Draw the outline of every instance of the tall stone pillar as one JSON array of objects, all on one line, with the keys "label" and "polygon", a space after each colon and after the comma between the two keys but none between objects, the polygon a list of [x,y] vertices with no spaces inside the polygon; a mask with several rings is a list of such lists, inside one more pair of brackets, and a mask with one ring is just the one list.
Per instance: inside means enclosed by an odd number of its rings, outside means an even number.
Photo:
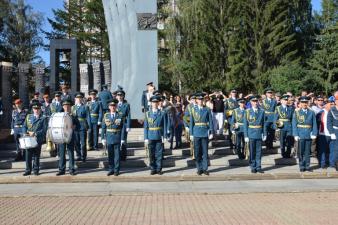
[{"label": "tall stone pillar", "polygon": [[80,71],[80,91],[84,93],[85,93],[86,96],[88,96],[89,86],[89,79],[88,68],[88,64],[81,64],[79,65]]},{"label": "tall stone pillar", "polygon": [[99,91],[101,91],[102,79],[101,80],[102,76],[102,63],[100,62],[96,62],[92,64],[93,68],[93,88]]},{"label": "tall stone pillar", "polygon": [[110,61],[108,60],[104,61],[103,62],[104,78],[104,83],[107,84],[110,90],[112,89],[111,71],[111,68]]},{"label": "tall stone pillar", "polygon": [[1,117],[1,121],[0,121],[2,129],[3,128],[10,128],[11,117],[12,109],[12,93],[11,82],[10,80],[12,75],[13,65],[12,63],[8,62],[0,62],[0,72],[1,88],[1,92],[0,94],[2,99],[3,107],[3,114]]},{"label": "tall stone pillar", "polygon": [[38,92],[42,95],[46,92],[45,87],[45,75],[44,73],[45,65],[41,64],[40,65],[36,65],[34,69],[35,81],[35,92]]},{"label": "tall stone pillar", "polygon": [[29,69],[31,68],[31,64],[27,63],[19,63],[18,67],[19,77],[19,85],[18,83],[19,89],[19,97],[23,102],[24,107],[29,107],[29,96],[28,89],[29,91],[28,82],[28,77]]}]

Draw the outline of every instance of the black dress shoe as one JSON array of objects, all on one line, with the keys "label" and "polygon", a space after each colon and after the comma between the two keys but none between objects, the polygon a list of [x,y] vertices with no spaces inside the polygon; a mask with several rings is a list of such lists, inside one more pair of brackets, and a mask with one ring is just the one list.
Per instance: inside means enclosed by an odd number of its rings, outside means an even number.
[{"label": "black dress shoe", "polygon": [[22,175],[25,176],[31,175],[31,172],[26,172]]},{"label": "black dress shoe", "polygon": [[257,170],[257,172],[263,174],[264,172],[264,171],[260,169],[261,170]]},{"label": "black dress shoe", "polygon": [[306,170],[304,169],[300,169],[300,172],[304,172]]},{"label": "black dress shoe", "polygon": [[60,170],[57,174],[56,172],[56,176],[66,175],[65,174],[65,172],[61,171]]},{"label": "black dress shoe", "polygon": [[306,169],[307,172],[313,172],[313,170],[309,168],[310,169]]},{"label": "black dress shoe", "polygon": [[39,176],[39,172],[38,171],[34,171],[34,173],[33,173],[35,176]]},{"label": "black dress shoe", "polygon": [[155,175],[156,173],[156,171],[152,170],[150,173],[150,175]]},{"label": "black dress shoe", "polygon": [[208,176],[209,176],[209,172],[208,171],[204,171],[203,173]]},{"label": "black dress shoe", "polygon": [[85,157],[83,160],[82,158],[82,162],[85,163],[86,161]]},{"label": "black dress shoe", "polygon": [[76,160],[77,161],[81,161],[81,157],[77,157]]},{"label": "black dress shoe", "polygon": [[257,172],[254,168],[253,170],[252,168],[251,173],[257,173]]},{"label": "black dress shoe", "polygon": [[107,174],[107,176],[109,176],[114,175],[114,171],[109,171]]},{"label": "black dress shoe", "polygon": [[157,174],[159,175],[163,175],[163,172],[162,171],[158,171]]},{"label": "black dress shoe", "polygon": [[19,161],[23,160],[23,158],[21,154],[18,154],[14,160],[15,161]]},{"label": "black dress shoe", "polygon": [[197,175],[202,175],[203,171],[197,171]]},{"label": "black dress shoe", "polygon": [[114,176],[119,176],[120,173],[118,172],[114,172]]},{"label": "black dress shoe", "polygon": [[76,175],[76,172],[75,171],[71,171],[68,173],[72,176]]}]

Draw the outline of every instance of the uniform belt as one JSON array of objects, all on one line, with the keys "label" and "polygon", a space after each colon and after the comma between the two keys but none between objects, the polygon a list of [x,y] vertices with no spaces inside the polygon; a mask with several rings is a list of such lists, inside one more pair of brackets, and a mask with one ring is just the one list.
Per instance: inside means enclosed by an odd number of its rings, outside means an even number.
[{"label": "uniform belt", "polygon": [[24,126],[20,125],[14,125],[15,128],[22,128]]},{"label": "uniform belt", "polygon": [[98,114],[89,114],[94,117],[98,117]]},{"label": "uniform belt", "polygon": [[281,121],[285,122],[289,122],[291,120],[287,119],[278,119]]},{"label": "uniform belt", "polygon": [[149,130],[154,131],[161,130],[163,128],[161,127],[149,127]]},{"label": "uniform belt", "polygon": [[265,114],[274,114],[274,112],[265,111]]},{"label": "uniform belt", "polygon": [[207,123],[195,123],[195,126],[207,126],[209,124]]},{"label": "uniform belt", "polygon": [[258,129],[263,127],[260,125],[249,125],[249,128]]},{"label": "uniform belt", "polygon": [[337,126],[333,126],[333,129],[338,129],[338,127]]},{"label": "uniform belt", "polygon": [[237,125],[244,125],[244,123],[237,123]]},{"label": "uniform belt", "polygon": [[85,121],[87,119],[83,118],[78,118],[79,121]]},{"label": "uniform belt", "polygon": [[120,131],[122,129],[107,129],[107,133],[108,132],[116,133]]},{"label": "uniform belt", "polygon": [[310,125],[297,125],[298,128],[312,128],[312,126]]}]

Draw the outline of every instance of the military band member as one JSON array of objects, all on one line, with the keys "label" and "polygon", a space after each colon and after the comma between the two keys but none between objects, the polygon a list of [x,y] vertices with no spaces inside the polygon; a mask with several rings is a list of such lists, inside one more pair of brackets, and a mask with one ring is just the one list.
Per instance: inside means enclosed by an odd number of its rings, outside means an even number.
[{"label": "military band member", "polygon": [[235,142],[236,149],[239,159],[245,159],[245,155],[244,148],[245,150],[244,133],[244,128],[245,108],[246,101],[242,98],[238,99],[239,107],[234,110],[231,119],[230,123],[231,131],[233,135],[236,135],[236,144]]},{"label": "military band member", "polygon": [[294,109],[288,105],[289,96],[287,95],[283,95],[281,99],[280,105],[276,107],[274,123],[274,128],[279,130],[280,134],[280,144],[281,154],[283,158],[290,158],[291,156],[292,140],[293,140],[292,131],[292,118],[294,111]]},{"label": "military band member", "polygon": [[193,140],[190,140],[190,129],[189,131],[190,123],[190,115],[194,109],[196,106],[197,108],[196,100],[196,96],[193,94],[192,94],[189,99],[190,101],[188,105],[186,106],[183,117],[183,121],[185,129],[185,135],[187,140],[190,144],[190,154],[192,157],[192,159],[195,159],[194,156]]},{"label": "military band member", "polygon": [[[59,112],[62,112],[63,109],[62,106],[61,98],[62,92],[57,91],[57,92],[54,93],[54,98],[51,104],[50,103],[50,108],[51,114]],[[68,99],[64,99],[66,100],[70,100],[70,98]]]},{"label": "military band member", "polygon": [[154,85],[153,87],[153,82],[149,82],[148,84],[147,82],[147,90],[143,91],[141,102],[142,110],[142,112],[147,112],[149,109],[151,105],[150,100],[150,99],[153,95],[153,93],[155,90]]},{"label": "military band member", "polygon": [[113,98],[112,93],[108,90],[108,86],[107,84],[103,84],[102,86],[102,90],[99,94],[99,101],[101,101],[103,114],[109,111],[108,105],[107,103],[111,101]]},{"label": "military band member", "polygon": [[230,142],[230,148],[233,149],[234,145],[234,143],[232,143],[232,137],[231,139],[232,134],[230,131],[230,123],[232,115],[234,109],[238,108],[237,95],[237,91],[234,89],[230,91],[230,95],[228,99],[225,100],[225,106],[224,104],[225,110],[225,117],[228,121],[228,125],[227,123],[229,133],[228,138],[228,139]]},{"label": "military band member", "polygon": [[118,101],[118,113],[122,115],[125,130],[124,137],[124,141],[122,145],[121,146],[121,160],[124,161],[126,160],[127,156],[127,136],[129,131],[130,133],[131,125],[131,118],[130,105],[125,99],[125,93],[122,88],[120,88],[118,89],[116,94],[117,94],[116,98]]},{"label": "military band member", "polygon": [[309,98],[307,96],[303,96],[299,98],[300,104],[300,109],[296,109],[293,115],[292,124],[293,129],[293,133],[295,141],[298,141],[299,159],[299,164],[300,172],[306,171],[311,172],[310,166],[310,162],[311,148],[312,140],[316,139],[318,133],[317,126],[316,117],[314,111],[308,107]]},{"label": "military band member", "polygon": [[11,123],[11,135],[14,135],[14,138],[16,146],[16,156],[15,161],[19,161],[24,159],[23,155],[24,157],[25,152],[22,151],[19,146],[19,139],[24,133],[24,128],[23,128],[26,116],[27,116],[28,112],[26,109],[23,109],[23,105],[21,99],[17,99],[16,101],[15,99],[15,108],[12,112]]},{"label": "military band member", "polygon": [[[75,147],[75,134],[73,131],[72,136],[72,137],[69,143],[65,144],[58,144],[59,158],[59,162],[58,167],[59,165],[59,170],[56,176],[60,176],[65,174],[66,168],[66,151],[68,152],[69,164],[69,174],[73,176],[74,175],[76,174],[75,169],[74,149]],[[73,103],[70,99],[68,100],[64,100],[62,103],[63,111],[69,115],[72,118],[73,130],[77,130],[79,126],[79,122],[76,118],[76,117],[71,114],[71,108],[73,104]]]},{"label": "military band member", "polygon": [[50,101],[49,96],[50,95],[47,94],[43,95],[43,101],[41,109],[44,116],[49,117],[50,117],[52,113],[51,114],[50,103],[51,105]]},{"label": "military band member", "polygon": [[91,131],[89,134],[89,145],[91,145],[92,146],[87,146],[89,150],[90,149],[98,150],[98,143],[99,127],[101,124],[103,115],[102,104],[98,99],[97,96],[98,91],[94,89],[94,90],[89,91],[90,98],[91,100],[87,102],[87,107],[88,105],[91,119]]},{"label": "military band member", "polygon": [[34,103],[32,106],[33,112],[32,114],[28,114],[25,120],[24,127],[24,133],[27,134],[32,137],[36,137],[36,138],[38,145],[36,148],[28,149],[26,149],[26,167],[25,172],[22,176],[27,176],[31,174],[32,170],[32,160],[34,160],[33,167],[34,175],[39,175],[40,163],[41,145],[46,142],[45,141],[48,123],[47,118],[42,114],[41,109],[41,104],[39,103]]},{"label": "military band member", "polygon": [[266,142],[265,140],[267,150],[269,150],[273,149],[273,143],[275,136],[274,124],[275,114],[275,110],[277,105],[277,101],[274,99],[273,98],[273,94],[274,90],[271,88],[266,88],[265,90],[266,100],[265,98],[262,102],[262,106],[264,110],[265,115],[264,124],[265,128],[267,132],[267,137]]},{"label": "military band member", "polygon": [[106,176],[112,176],[110,175],[118,176],[120,172],[120,149],[123,144],[125,139],[124,135],[126,134],[126,130],[123,116],[117,111],[117,107],[118,101],[114,99],[108,103],[110,112],[105,113],[103,119],[101,135],[103,145],[107,146],[108,152],[109,171]]},{"label": "military band member", "polygon": [[[335,105],[333,105],[328,113],[327,118],[327,128],[330,134],[331,140],[332,142],[330,148],[330,166],[329,164],[330,169],[337,169],[338,148],[338,139],[337,141],[338,133],[338,92],[336,92],[334,97],[335,103]],[[332,151],[332,155],[331,153]]]},{"label": "military band member", "polygon": [[70,91],[70,83],[67,81],[61,81],[60,84],[62,92],[61,99],[61,101],[68,100],[70,99],[73,100],[73,98]]},{"label": "military band member", "polygon": [[249,144],[250,156],[250,162],[251,173],[264,173],[261,167],[262,149],[262,141],[266,141],[266,128],[264,125],[264,119],[265,117],[264,110],[258,107],[258,100],[259,100],[257,96],[251,96],[250,98],[251,108],[246,110],[245,114],[244,123],[244,135],[246,144]]},{"label": "military band member", "polygon": [[196,96],[197,105],[198,105],[190,115],[190,138],[194,143],[194,154],[196,163],[197,173],[199,175],[206,174],[204,175],[209,175],[208,168],[208,141],[212,139],[214,134],[213,131],[213,121],[210,109],[204,106],[204,99],[205,95],[202,93],[198,93]]},{"label": "military band member", "polygon": [[149,153],[150,167],[151,171],[150,174],[152,175],[156,174],[163,175],[162,169],[163,147],[162,143],[164,143],[164,138],[166,129],[166,122],[164,113],[158,109],[159,103],[162,97],[153,95],[150,99],[151,105],[151,109],[145,113],[144,132],[145,144],[148,145]]},{"label": "military band member", "polygon": [[79,122],[79,126],[75,131],[75,147],[77,156],[76,160],[85,162],[87,157],[87,150],[86,146],[87,132],[91,132],[91,119],[89,109],[83,102],[84,94],[80,92],[77,92],[75,96],[75,105],[72,106],[72,115],[76,117],[76,120],[77,118]]}]

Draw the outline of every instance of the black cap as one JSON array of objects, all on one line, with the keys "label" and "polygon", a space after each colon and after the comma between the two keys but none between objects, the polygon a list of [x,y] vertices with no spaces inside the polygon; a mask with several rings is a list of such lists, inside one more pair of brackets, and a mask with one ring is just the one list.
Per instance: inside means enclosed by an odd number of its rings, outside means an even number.
[{"label": "black cap", "polygon": [[68,86],[71,84],[67,81],[62,80],[61,82],[60,80],[60,85],[64,86]]},{"label": "black cap", "polygon": [[153,82],[150,82],[146,84],[147,86],[152,85],[153,85]]},{"label": "black cap", "polygon": [[108,85],[107,84],[103,84],[101,87],[104,89],[107,89],[108,87]]},{"label": "black cap", "polygon": [[324,99],[323,96],[319,95],[315,98],[318,99]]},{"label": "black cap", "polygon": [[125,93],[122,86],[118,85],[117,86],[118,88],[116,92],[116,95],[125,96]]},{"label": "black cap", "polygon": [[95,95],[99,92],[95,89],[93,89],[89,91],[89,95]]},{"label": "black cap", "polygon": [[198,99],[204,99],[205,95],[204,93],[200,92],[195,94],[197,100]]},{"label": "black cap", "polygon": [[238,101],[236,102],[242,103],[246,103],[246,100],[244,98],[240,98],[236,100]]},{"label": "black cap", "polygon": [[57,92],[54,92],[54,96],[59,96],[59,98],[62,94],[63,93],[59,91],[55,91]]},{"label": "black cap", "polygon": [[286,100],[288,100],[290,96],[288,95],[283,95],[281,98],[281,99]]},{"label": "black cap", "polygon": [[273,91],[275,90],[270,87],[266,88],[266,90],[265,88],[264,93],[270,93],[275,92]]},{"label": "black cap", "polygon": [[150,98],[150,102],[160,102],[161,100],[161,96],[155,95],[154,95]]},{"label": "black cap", "polygon": [[255,95],[253,95],[249,97],[249,101],[258,101],[259,99],[259,97]]},{"label": "black cap", "polygon": [[40,93],[39,92],[35,92],[34,95],[34,96],[38,95],[39,97]]},{"label": "black cap", "polygon": [[82,92],[78,92],[75,94],[75,98],[84,98],[84,94]]},{"label": "black cap", "polygon": [[73,101],[70,99],[64,99],[66,100],[62,101],[62,105],[71,105],[72,106],[73,105]]},{"label": "black cap", "polygon": [[237,93],[237,90],[236,89],[232,89],[231,88],[230,93]]},{"label": "black cap", "polygon": [[41,103],[37,101],[33,101],[32,104],[32,108],[39,109],[41,108]]},{"label": "black cap", "polygon": [[305,102],[306,103],[310,100],[309,97],[305,96],[301,96],[299,99],[300,102]]},{"label": "black cap", "polygon": [[108,105],[117,105],[118,104],[118,100],[114,99],[109,101],[108,100]]}]

